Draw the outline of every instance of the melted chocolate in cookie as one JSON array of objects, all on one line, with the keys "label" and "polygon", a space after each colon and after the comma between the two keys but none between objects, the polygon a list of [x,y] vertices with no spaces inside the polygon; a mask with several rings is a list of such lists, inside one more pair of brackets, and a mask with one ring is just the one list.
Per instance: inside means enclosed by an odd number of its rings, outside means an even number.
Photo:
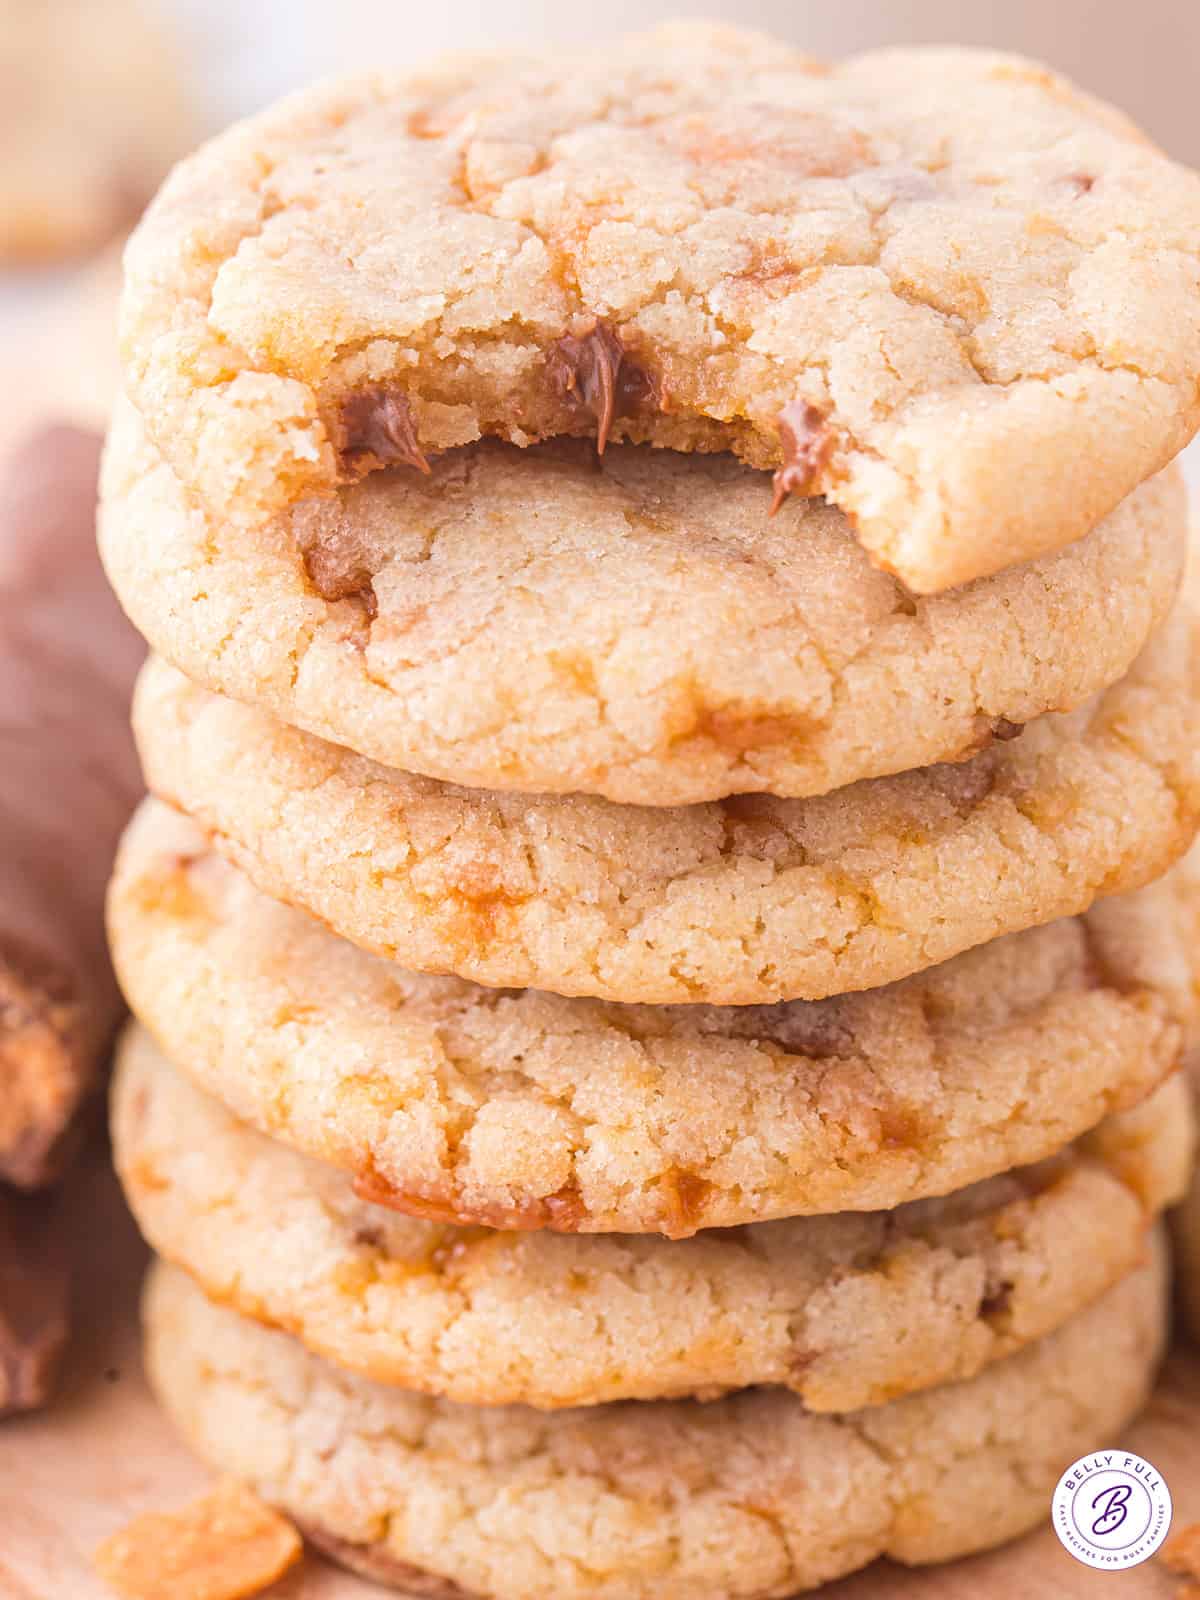
[{"label": "melted chocolate in cookie", "polygon": [[777,421],[784,462],[774,475],[774,494],[769,514],[773,516],[788,495],[795,493],[806,495],[811,493],[816,476],[826,462],[834,440],[822,414],[814,405],[802,400],[788,402],[779,414]]},{"label": "melted chocolate in cookie", "polygon": [[430,471],[429,462],[420,448],[409,402],[401,393],[380,384],[347,396],[342,402],[339,419],[339,450],[343,463],[355,477],[359,470],[373,466],[409,465],[426,474]]},{"label": "melted chocolate in cookie", "polygon": [[658,404],[658,389],[651,376],[629,359],[619,333],[597,318],[582,335],[565,335],[556,342],[547,360],[548,379],[561,398],[580,411],[591,415],[597,422],[597,451],[604,453],[614,419],[630,414],[646,403]]}]

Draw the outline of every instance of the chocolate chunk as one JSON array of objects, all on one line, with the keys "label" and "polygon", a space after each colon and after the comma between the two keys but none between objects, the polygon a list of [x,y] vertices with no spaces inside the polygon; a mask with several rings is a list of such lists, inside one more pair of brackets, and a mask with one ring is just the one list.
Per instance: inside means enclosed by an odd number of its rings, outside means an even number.
[{"label": "chocolate chunk", "polygon": [[995,720],[992,731],[995,739],[1002,742],[1010,741],[1020,736],[1024,729],[1024,724],[1014,722],[1002,717]]},{"label": "chocolate chunk", "polygon": [[994,749],[989,749],[957,765],[948,765],[938,769],[938,788],[943,796],[963,817],[987,800],[994,790],[997,782],[997,769]]},{"label": "chocolate chunk", "polygon": [[305,570],[313,586],[322,597],[331,602],[353,599],[361,602],[369,620],[374,620],[378,612],[378,602],[373,587],[373,575],[365,567],[343,568],[338,561],[336,553],[320,546],[315,546],[304,553]]},{"label": "chocolate chunk", "polygon": [[731,1030],[739,1036],[773,1044],[790,1054],[813,1060],[827,1060],[850,1055],[855,1047],[854,1034],[841,1015],[842,1006],[836,997],[829,1000],[814,1002],[781,1002],[775,1005],[738,1008]]},{"label": "chocolate chunk", "polygon": [[1014,1288],[1013,1282],[1007,1280],[1003,1280],[987,1287],[979,1305],[979,1316],[985,1320],[990,1320],[1004,1316],[1010,1307]]},{"label": "chocolate chunk", "polygon": [[820,410],[806,401],[798,400],[788,403],[778,415],[777,421],[784,463],[776,472],[773,480],[774,492],[769,515],[774,516],[785,498],[792,493],[807,495],[812,492],[815,478],[827,461],[834,440]]},{"label": "chocolate chunk", "polygon": [[338,446],[343,462],[351,467],[353,474],[378,466],[409,465],[428,475],[431,466],[420,448],[410,406],[405,396],[396,390],[382,385],[376,385],[350,395],[343,400],[338,420]]},{"label": "chocolate chunk", "polygon": [[327,601],[337,602],[349,599],[360,603],[371,621],[377,615],[378,605],[372,582],[382,559],[359,520],[337,500],[306,502],[297,507],[293,521],[297,546],[308,578],[316,592]]},{"label": "chocolate chunk", "polygon": [[44,1198],[17,1197],[0,1191],[0,1417],[38,1408],[50,1398],[69,1331],[69,1275],[65,1241],[58,1227],[54,1203]]},{"label": "chocolate chunk", "polygon": [[619,334],[598,318],[583,335],[563,335],[552,348],[546,364],[548,379],[563,401],[597,420],[597,452],[603,455],[614,419],[632,414],[644,405],[658,403],[659,390],[653,378],[629,358]]}]

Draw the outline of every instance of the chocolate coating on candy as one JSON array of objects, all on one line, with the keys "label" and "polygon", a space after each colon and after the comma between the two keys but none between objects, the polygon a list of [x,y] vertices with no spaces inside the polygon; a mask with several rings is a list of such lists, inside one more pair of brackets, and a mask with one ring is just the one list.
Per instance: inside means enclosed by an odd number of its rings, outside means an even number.
[{"label": "chocolate coating on candy", "polygon": [[343,467],[352,478],[376,466],[410,465],[426,475],[430,470],[429,462],[420,448],[410,406],[403,394],[378,384],[348,396],[342,402],[338,423],[338,448]]},{"label": "chocolate coating on candy", "polygon": [[43,1198],[31,1199],[0,1192],[0,1418],[42,1406],[51,1396],[69,1329],[68,1312],[69,1290],[68,1254],[54,1207]]},{"label": "chocolate coating on candy", "polygon": [[794,493],[804,495],[811,494],[816,476],[826,463],[833,443],[832,433],[826,425],[823,414],[814,406],[804,400],[794,400],[784,407],[777,419],[784,464],[773,474],[774,494],[769,514],[773,516],[788,495]]},{"label": "chocolate coating on candy", "polygon": [[619,333],[597,318],[582,335],[565,335],[557,341],[547,360],[548,379],[562,398],[597,420],[597,452],[603,455],[614,419],[628,415],[646,403],[659,404],[658,388],[651,376],[629,359]]}]

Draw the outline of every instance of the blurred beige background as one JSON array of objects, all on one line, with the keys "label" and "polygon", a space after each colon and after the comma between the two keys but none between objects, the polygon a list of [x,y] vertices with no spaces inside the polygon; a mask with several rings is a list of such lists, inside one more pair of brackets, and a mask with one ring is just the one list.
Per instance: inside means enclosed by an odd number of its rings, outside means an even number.
[{"label": "blurred beige background", "polygon": [[168,0],[205,61],[207,107],[216,118],[231,116],[313,75],[347,67],[402,62],[439,50],[542,40],[585,41],[680,15],[707,16],[771,30],[817,55],[837,55],[877,45],[910,42],[960,42],[1018,51],[1043,58],[1099,94],[1120,103],[1175,155],[1200,166],[1200,101],[1195,84],[1200,63],[1200,3],[1196,0],[820,0],[616,0],[584,5],[570,0],[445,0],[435,5],[404,0],[244,0]]}]

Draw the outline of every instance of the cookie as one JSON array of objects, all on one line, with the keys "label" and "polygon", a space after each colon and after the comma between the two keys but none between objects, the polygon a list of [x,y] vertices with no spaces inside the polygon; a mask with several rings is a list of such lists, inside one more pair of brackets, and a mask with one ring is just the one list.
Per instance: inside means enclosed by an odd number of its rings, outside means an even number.
[{"label": "cookie", "polygon": [[6,114],[0,137],[0,263],[31,264],[73,256],[102,244],[136,218],[170,165],[196,139],[193,118],[172,47],[136,0],[0,0],[0,79],[6,86]]},{"label": "cookie", "polygon": [[788,1596],[887,1556],[906,1564],[937,1562],[998,1544],[1045,1520],[1055,1480],[1073,1459],[1110,1441],[1145,1402],[1164,1344],[1166,1275],[1162,1250],[1064,1328],[970,1380],[866,1410],[818,1417],[784,1391],[758,1388],[706,1405],[680,1399],[547,1414],[520,1407],[481,1410],[376,1385],[325,1364],[290,1339],[213,1304],[178,1269],[156,1268],[145,1295],[146,1357],[150,1379],[176,1425],[204,1459],[246,1481],[344,1561],[413,1595],[534,1600],[553,1593],[567,1600],[684,1600]]},{"label": "cookie", "polygon": [[945,596],[918,600],[868,562],[843,516],[821,500],[792,501],[770,520],[767,478],[730,458],[611,446],[598,473],[586,443],[566,440],[526,450],[488,442],[440,457],[428,478],[402,469],[374,474],[329,501],[310,500],[254,535],[187,506],[181,486],[125,407],[108,446],[101,541],[107,568],[128,612],[156,649],[194,680],[391,766],[460,784],[535,792],[589,791],[618,802],[680,806],[749,791],[799,797],[972,753],[1046,711],[1069,709],[1121,676],[1166,614],[1177,590],[1187,537],[1183,480],[1174,470],[1137,489],[1095,532],[1062,552]]},{"label": "cookie", "polygon": [[1126,120],[1036,64],[996,53],[932,49],[882,51],[830,66],[760,35],[693,21],[572,55],[455,57],[410,76],[381,75],[317,87],[234,128],[175,170],[133,242],[123,320],[127,388],[174,468],[217,513],[248,523],[386,463],[424,472],[432,454],[490,435],[521,445],[554,434],[641,441],[688,451],[729,449],[775,476],[775,495],[826,493],[851,516],[871,556],[918,592],[938,591],[1070,543],[1180,450],[1200,424],[1200,179],[1163,159]]},{"label": "cookie", "polygon": [[458,1228],[401,1215],[358,1198],[347,1175],[289,1150],[244,1125],[165,1060],[142,1031],[132,1030],[121,1047],[112,1099],[113,1155],[140,1228],[158,1254],[187,1269],[217,1302],[296,1335],[317,1354],[363,1376],[473,1404],[529,1404],[545,1408],[694,1395],[765,1384],[787,1387],[816,1412],[850,1410],[969,1376],[1058,1327],[1141,1262],[1148,1223],[1186,1188],[1193,1151],[1190,1093],[1178,1074],[1135,1109],[1114,1116],[1056,1157],[951,1195],[885,1212],[814,1217],[708,1232],[680,1242],[621,1235],[575,1237]]},{"label": "cookie", "polygon": [[1075,918],[1006,938],[892,988],[820,1002],[756,1008],[642,1007],[482,988],[456,979],[419,976],[365,953],[258,891],[185,821],[148,802],[120,848],[108,908],[113,960],[130,1005],[172,1059],[246,1122],[354,1175],[361,1196],[436,1220],[585,1232],[658,1232],[674,1235],[804,1213],[881,1209],[952,1190],[1053,1154],[1109,1114],[1141,1099],[1178,1064],[1182,1032],[1173,1015],[1179,970],[1189,962],[1175,935],[1170,888],[1159,884],[1124,902],[1136,937],[1123,937],[1117,905],[1103,927]]},{"label": "cookie", "polygon": [[1200,813],[1197,660],[1192,619],[1180,610],[1151,642],[1125,679],[1074,713],[1045,717],[967,761],[871,780],[807,801],[745,795],[687,808],[622,807],[590,796],[532,796],[457,788],[385,768],[194,686],[162,663],[150,664],[135,695],[135,730],[149,787],[196,818],[267,893],[309,909],[346,937],[420,971],[451,972],[494,986],[528,986],[625,1002],[747,1004],[816,997],[886,984],[1002,934],[1085,910],[1097,896],[1133,888],[1161,874],[1191,842]]}]

